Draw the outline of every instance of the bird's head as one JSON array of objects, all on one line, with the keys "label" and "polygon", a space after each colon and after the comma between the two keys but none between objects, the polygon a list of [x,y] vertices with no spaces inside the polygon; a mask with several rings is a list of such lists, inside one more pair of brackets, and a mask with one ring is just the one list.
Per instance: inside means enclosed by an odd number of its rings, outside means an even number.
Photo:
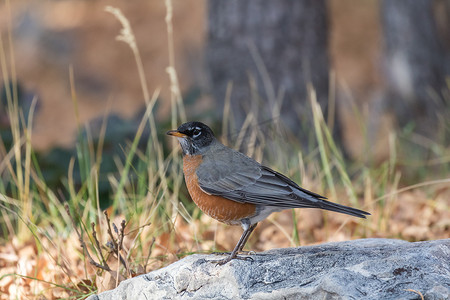
[{"label": "bird's head", "polygon": [[215,140],[213,132],[208,126],[200,122],[188,122],[179,126],[178,129],[169,131],[165,134],[177,137],[179,141],[183,151],[183,155],[198,155],[203,153]]}]

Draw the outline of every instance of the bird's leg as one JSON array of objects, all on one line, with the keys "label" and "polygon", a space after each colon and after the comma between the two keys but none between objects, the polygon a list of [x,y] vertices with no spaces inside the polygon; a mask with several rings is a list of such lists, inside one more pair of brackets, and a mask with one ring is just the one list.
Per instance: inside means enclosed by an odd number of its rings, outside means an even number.
[{"label": "bird's leg", "polygon": [[[251,234],[254,230],[256,227],[257,223],[252,225],[249,228],[244,231],[238,243],[235,248],[239,246],[239,247],[236,252],[236,256],[239,253],[243,253],[247,254],[251,251],[244,251],[242,250],[245,245],[247,242]],[[214,252],[211,254],[220,255],[232,255],[234,251],[232,252]]]},{"label": "bird's leg", "polygon": [[243,248],[249,237],[256,227],[257,223],[250,226],[246,229],[245,230],[242,235],[234,249],[228,257],[224,259],[220,260],[214,260],[210,262],[217,263],[218,265],[222,265],[232,260],[233,259],[248,260],[252,260],[252,258],[250,257],[243,257],[237,256],[238,252],[242,251]]},{"label": "bird's leg", "polygon": [[[246,230],[245,229],[244,233],[248,232],[247,233],[244,240],[240,244],[240,246],[237,252],[239,253],[243,252],[243,248],[247,242],[252,232],[253,232],[257,225],[257,223],[256,223],[252,225]],[[239,245],[239,242],[238,243]]]},{"label": "bird's leg", "polygon": [[[243,248],[247,242],[251,234],[256,227],[257,224],[255,224],[251,226],[254,228],[248,228],[251,230],[245,230],[241,238],[241,240],[243,235],[244,237],[244,239],[243,240],[238,242],[239,248],[235,254],[242,253],[248,254],[251,251],[243,251]],[[231,256],[232,252],[215,252],[212,254],[221,255],[226,254]]]}]

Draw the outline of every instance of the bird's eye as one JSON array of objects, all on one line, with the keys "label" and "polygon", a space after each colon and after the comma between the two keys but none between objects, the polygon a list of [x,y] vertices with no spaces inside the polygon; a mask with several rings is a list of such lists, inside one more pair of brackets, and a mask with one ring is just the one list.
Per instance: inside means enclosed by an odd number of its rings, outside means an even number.
[{"label": "bird's eye", "polygon": [[192,136],[195,138],[199,136],[201,134],[201,130],[198,129],[194,129],[192,132]]}]

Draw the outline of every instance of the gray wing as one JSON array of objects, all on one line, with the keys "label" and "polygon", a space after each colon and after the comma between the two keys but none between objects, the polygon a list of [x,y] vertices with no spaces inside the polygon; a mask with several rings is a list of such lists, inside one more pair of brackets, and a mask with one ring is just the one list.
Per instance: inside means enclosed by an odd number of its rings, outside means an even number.
[{"label": "gray wing", "polygon": [[200,188],[208,194],[217,195],[241,203],[251,203],[256,205],[269,206],[275,206],[283,208],[319,208],[343,213],[364,218],[368,213],[328,201],[322,196],[302,188],[285,176],[267,167],[261,165],[257,162],[239,152],[226,148],[217,150],[214,156],[204,158],[203,162],[197,171],[197,175]]},{"label": "gray wing", "polygon": [[268,168],[263,166],[239,152],[221,149],[210,159],[204,158],[202,165],[197,169],[197,175],[201,189],[209,194],[218,195],[237,202],[268,206],[275,206],[288,208],[299,207],[318,207],[316,202],[326,198],[303,189],[295,183],[283,175]]}]

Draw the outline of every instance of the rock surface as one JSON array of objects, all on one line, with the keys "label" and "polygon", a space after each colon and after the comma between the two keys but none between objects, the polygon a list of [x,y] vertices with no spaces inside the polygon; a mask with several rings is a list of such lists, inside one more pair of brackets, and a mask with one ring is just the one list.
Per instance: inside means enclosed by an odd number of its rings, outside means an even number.
[{"label": "rock surface", "polygon": [[221,267],[207,261],[220,257],[215,255],[192,255],[161,269],[121,282],[116,289],[89,297],[88,300],[132,299],[420,299],[419,292],[427,299],[450,299],[450,239],[412,243],[400,240],[378,239],[364,239],[345,242],[337,242],[296,248],[276,249],[252,255],[253,261],[235,260]]}]

